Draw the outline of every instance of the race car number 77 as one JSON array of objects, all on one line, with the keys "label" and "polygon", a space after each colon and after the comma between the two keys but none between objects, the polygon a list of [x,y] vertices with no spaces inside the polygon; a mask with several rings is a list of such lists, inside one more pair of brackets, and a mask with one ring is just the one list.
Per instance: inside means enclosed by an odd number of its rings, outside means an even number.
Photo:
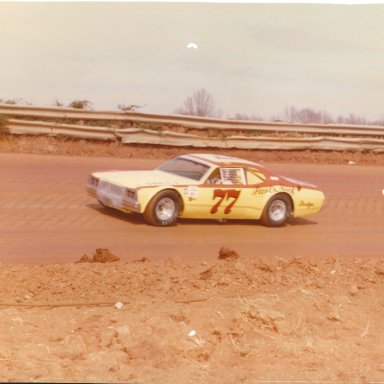
[{"label": "race car number 77", "polygon": [[213,214],[217,212],[219,207],[225,199],[226,200],[232,199],[232,201],[225,207],[224,211],[225,215],[230,213],[232,208],[240,196],[241,190],[236,190],[230,189],[232,190],[215,189],[213,192],[213,201],[217,198],[219,198],[218,202],[211,208],[210,213]]}]

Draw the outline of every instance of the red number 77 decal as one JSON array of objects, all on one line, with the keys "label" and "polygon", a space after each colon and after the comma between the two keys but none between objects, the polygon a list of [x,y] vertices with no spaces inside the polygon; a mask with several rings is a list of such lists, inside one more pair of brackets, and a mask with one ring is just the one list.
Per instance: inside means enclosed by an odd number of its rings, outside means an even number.
[{"label": "red number 77 decal", "polygon": [[224,211],[225,215],[230,213],[232,208],[240,196],[241,190],[232,190],[215,189],[213,192],[213,200],[214,200],[219,197],[219,201],[211,208],[210,213],[213,214],[217,212],[219,207],[225,198],[228,200],[232,198],[232,202],[225,207]]}]

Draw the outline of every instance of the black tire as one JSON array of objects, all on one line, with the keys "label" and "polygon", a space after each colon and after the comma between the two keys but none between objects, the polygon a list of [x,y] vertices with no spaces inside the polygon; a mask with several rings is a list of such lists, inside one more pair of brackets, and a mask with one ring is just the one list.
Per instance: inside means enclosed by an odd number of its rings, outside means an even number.
[{"label": "black tire", "polygon": [[180,202],[179,197],[176,192],[167,190],[169,191],[163,191],[157,194],[150,202],[147,206],[144,215],[145,220],[150,224],[156,226],[170,226],[176,223],[180,210]]},{"label": "black tire", "polygon": [[282,194],[279,194],[272,197],[268,202],[263,212],[261,220],[264,225],[271,227],[279,227],[284,225],[287,221],[291,213],[292,207],[290,198],[286,195]]}]

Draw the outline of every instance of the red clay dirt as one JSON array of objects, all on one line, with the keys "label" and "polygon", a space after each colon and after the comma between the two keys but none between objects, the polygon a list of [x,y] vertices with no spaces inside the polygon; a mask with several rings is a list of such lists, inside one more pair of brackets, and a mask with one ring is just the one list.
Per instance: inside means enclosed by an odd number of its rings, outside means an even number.
[{"label": "red clay dirt", "polygon": [[[149,383],[204,383],[313,382],[384,382],[384,335],[381,330],[384,319],[384,242],[382,234],[384,223],[384,168],[376,156],[350,160],[344,154],[318,162],[300,160],[301,153],[290,160],[268,157],[268,164],[283,174],[306,179],[322,185],[327,197],[327,203],[320,215],[290,222],[285,228],[272,229],[263,227],[257,223],[231,222],[225,224],[186,220],[171,228],[156,228],[146,225],[141,218],[111,212],[100,207],[85,195],[85,178],[89,171],[116,168],[147,168],[172,156],[171,149],[157,150],[143,159],[143,149],[129,149],[129,155],[112,158],[108,146],[95,157],[88,144],[47,142],[60,149],[55,150],[40,141],[23,138],[10,144],[0,142],[1,179],[0,298],[0,381],[100,382]],[[31,147],[41,145],[40,154],[30,155]],[[56,155],[61,151],[71,152],[71,156]],[[252,157],[263,157],[263,153],[252,153]]]}]

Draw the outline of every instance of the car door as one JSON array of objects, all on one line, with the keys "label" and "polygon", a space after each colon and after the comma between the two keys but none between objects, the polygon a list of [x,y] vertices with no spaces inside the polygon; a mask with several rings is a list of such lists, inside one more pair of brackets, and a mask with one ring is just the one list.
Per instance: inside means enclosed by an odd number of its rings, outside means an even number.
[{"label": "car door", "polygon": [[203,184],[197,186],[193,186],[193,193],[189,193],[184,209],[182,217],[198,218],[227,219],[238,219],[253,218],[255,214],[255,210],[252,203],[255,198],[254,189],[247,184],[246,169],[242,167],[222,167],[214,170],[211,175]]}]

